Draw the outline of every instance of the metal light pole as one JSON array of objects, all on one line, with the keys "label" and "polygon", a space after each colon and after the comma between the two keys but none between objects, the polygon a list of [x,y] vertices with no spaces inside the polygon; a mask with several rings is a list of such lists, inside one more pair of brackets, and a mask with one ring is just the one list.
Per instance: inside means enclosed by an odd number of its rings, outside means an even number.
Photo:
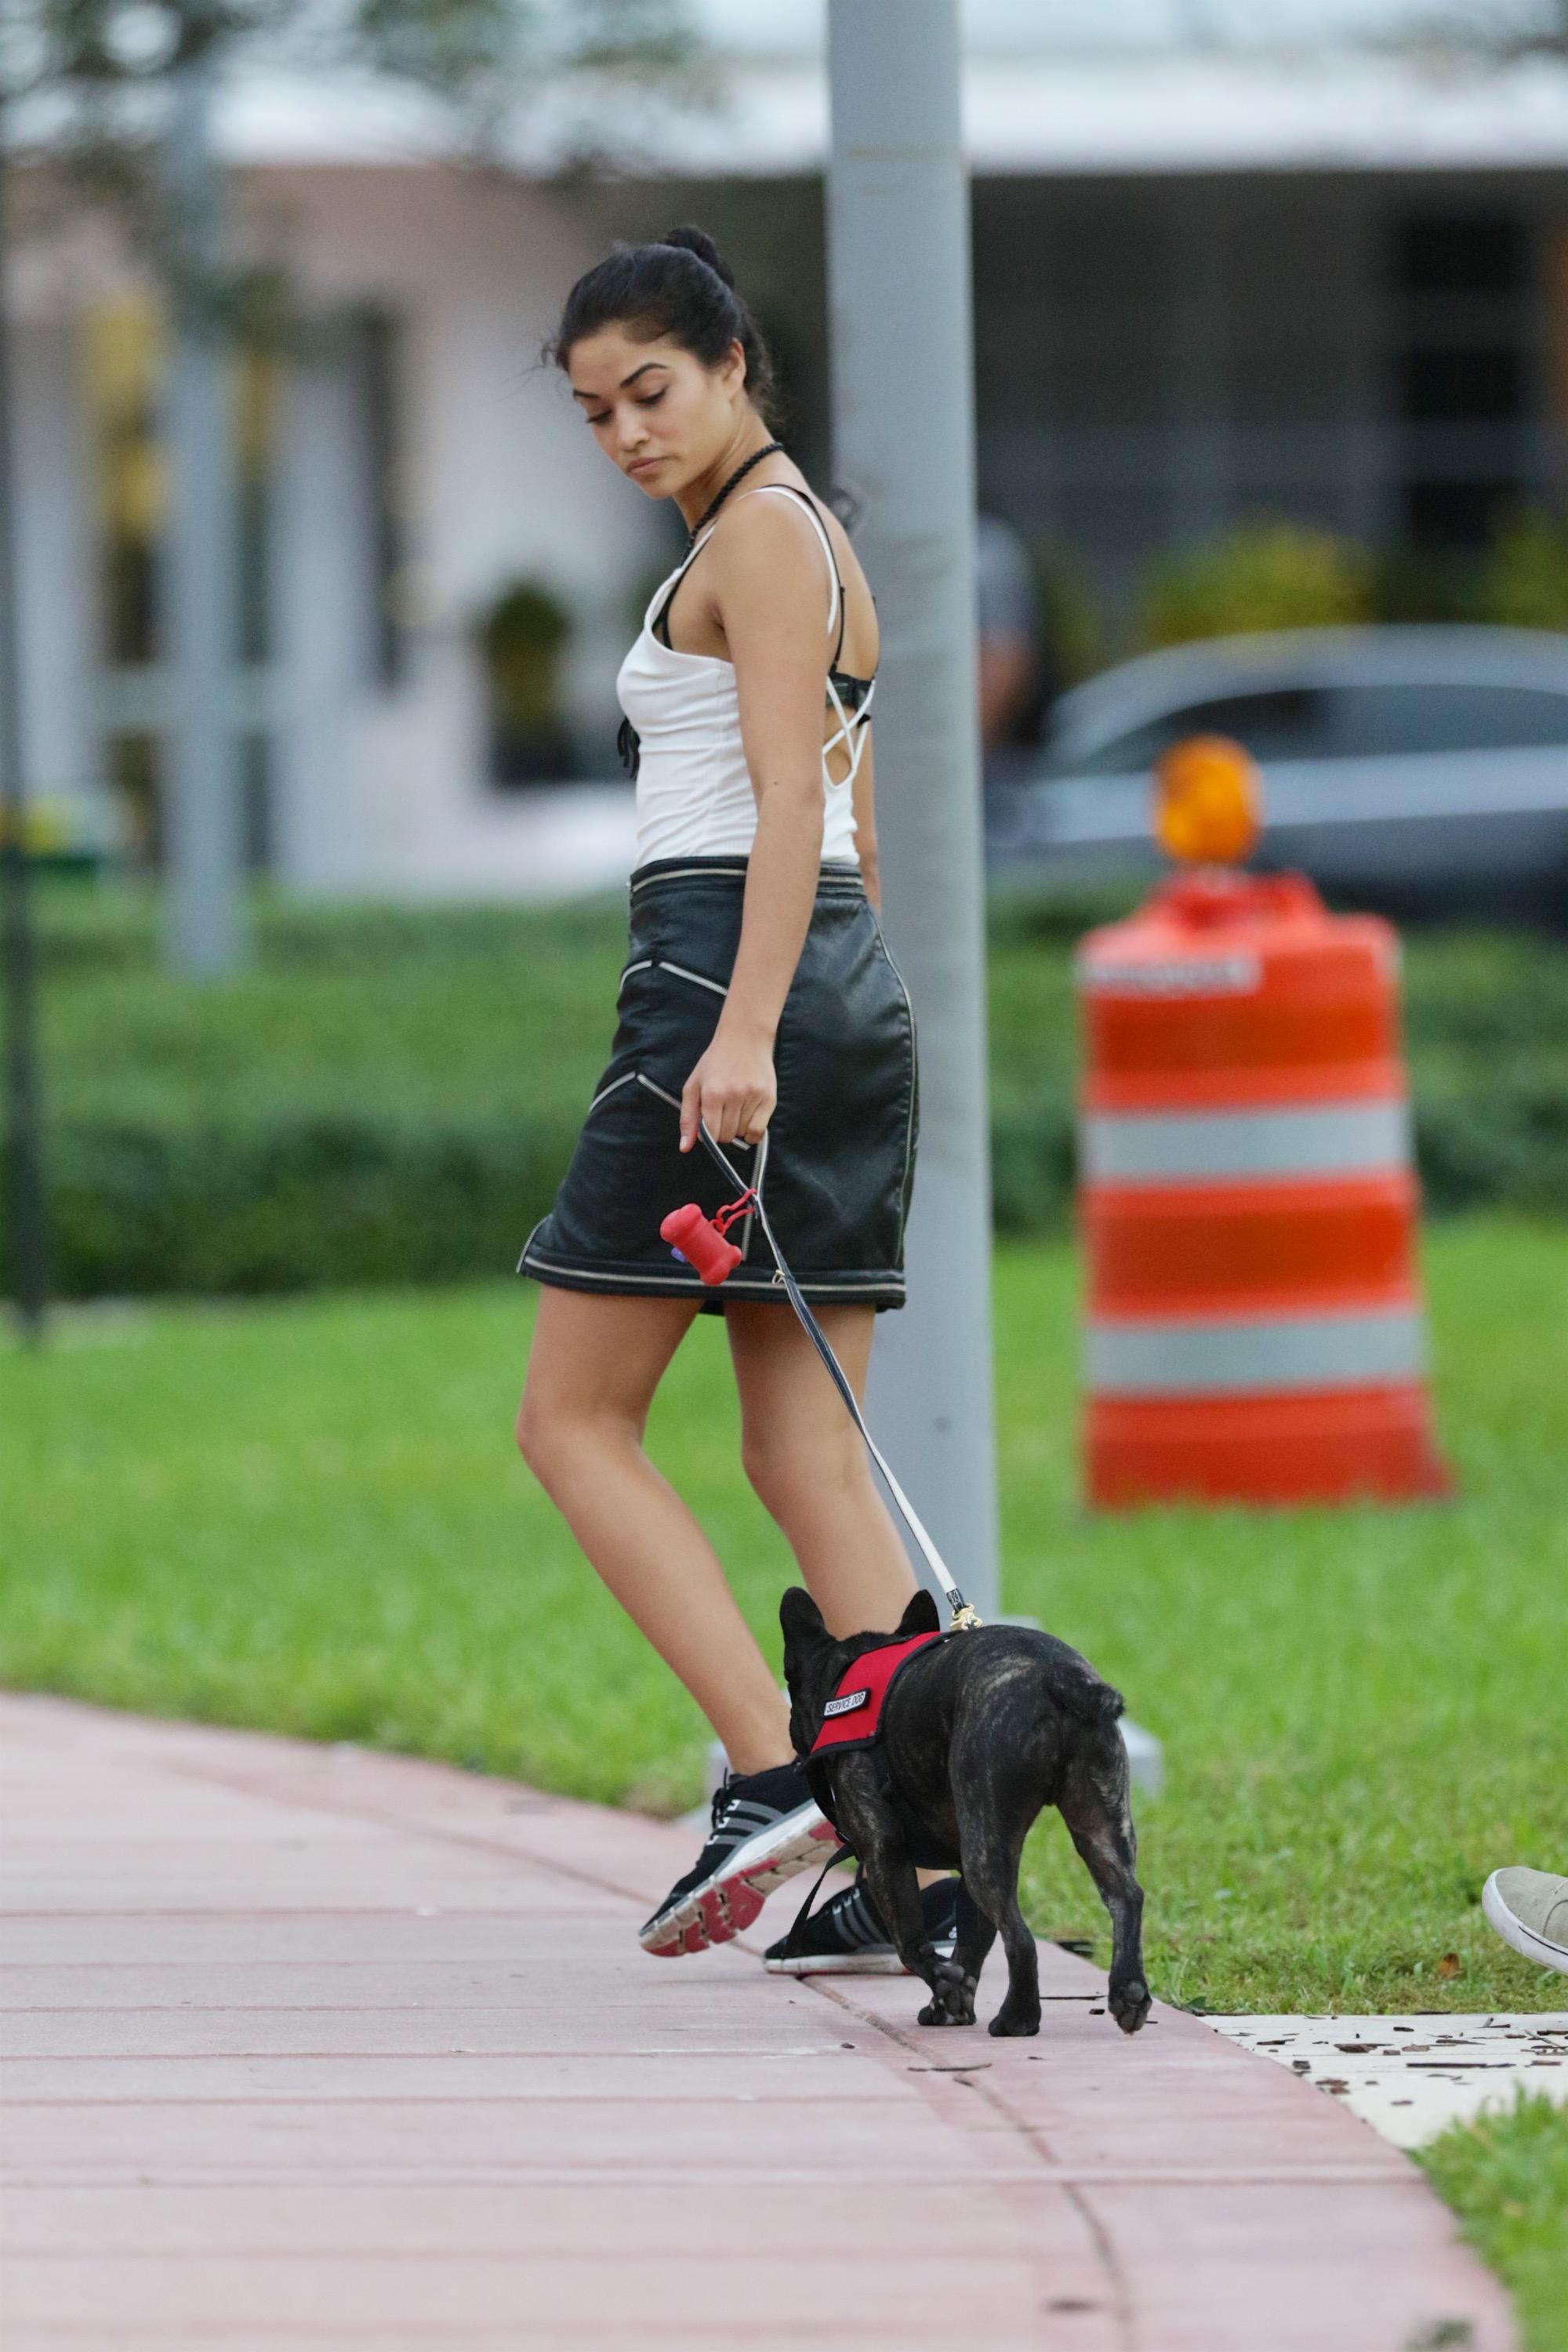
[{"label": "metal light pole", "polygon": [[910,1304],[879,1320],[869,1382],[870,1417],[952,1572],[984,1616],[998,1608],[997,1525],[990,1305],[990,1193],[974,565],[974,478],[969,194],[960,136],[961,50],[955,0],[830,0],[828,42],[832,114],[827,215],[836,477],[860,505],[856,542],[877,590],[883,640],[874,740],[886,930],[912,996],[919,1034],[921,1101],[918,1171],[906,1244]]},{"label": "metal light pole", "polygon": [[0,926],[3,929],[5,1034],[5,1211],[11,1236],[16,1311],[25,1335],[35,1342],[43,1336],[48,1289],[47,1237],[42,1175],[30,881],[24,840],[25,793],[14,471],[15,450],[10,327],[5,294],[7,163],[7,126],[0,105]]},{"label": "metal light pole", "polygon": [[224,252],[222,174],[210,152],[213,65],[199,56],[175,68],[166,162],[172,226],[171,299],[173,344],[165,415],[171,494],[165,570],[164,667],[170,698],[163,798],[167,953],[175,967],[198,977],[222,975],[240,961],[246,944],[239,768],[232,690],[237,658],[236,495],[227,341],[214,310]]}]

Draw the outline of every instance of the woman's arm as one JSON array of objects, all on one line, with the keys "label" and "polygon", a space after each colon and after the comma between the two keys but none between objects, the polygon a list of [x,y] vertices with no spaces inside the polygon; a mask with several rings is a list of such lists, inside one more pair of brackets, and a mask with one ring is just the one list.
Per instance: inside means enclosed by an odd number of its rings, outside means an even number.
[{"label": "woman's arm", "polygon": [[862,732],[865,740],[852,792],[852,804],[856,825],[856,845],[863,884],[873,908],[879,914],[882,904],[875,810],[874,740],[872,723],[868,719]]},{"label": "woman's arm", "polygon": [[808,520],[782,499],[749,499],[714,537],[709,586],[712,616],[722,630],[736,675],[742,740],[757,805],[757,825],[748,866],[741,939],[727,998],[711,1043],[682,1089],[680,1149],[693,1148],[700,1115],[717,1141],[759,1141],[775,1108],[773,1043],[814,908],[823,840],[822,752],[828,653],[828,584],[821,546]]}]

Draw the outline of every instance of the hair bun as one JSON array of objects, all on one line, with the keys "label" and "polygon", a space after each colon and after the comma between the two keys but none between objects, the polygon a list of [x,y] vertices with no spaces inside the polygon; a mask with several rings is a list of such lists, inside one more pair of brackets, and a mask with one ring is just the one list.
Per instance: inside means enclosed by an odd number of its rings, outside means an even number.
[{"label": "hair bun", "polygon": [[660,244],[689,251],[713,270],[729,288],[734,290],[736,280],[732,270],[708,233],[697,225],[685,224],[669,230],[656,241]]}]

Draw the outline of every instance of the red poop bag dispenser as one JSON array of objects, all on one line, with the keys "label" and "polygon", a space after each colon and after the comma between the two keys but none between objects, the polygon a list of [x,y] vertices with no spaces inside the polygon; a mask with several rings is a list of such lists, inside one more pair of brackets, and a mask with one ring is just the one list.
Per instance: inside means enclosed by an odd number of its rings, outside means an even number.
[{"label": "red poop bag dispenser", "polygon": [[683,1260],[690,1265],[707,1286],[721,1284],[742,1257],[742,1250],[727,1239],[728,1225],[747,1208],[754,1196],[750,1190],[737,1201],[719,1210],[710,1221],[695,1203],[689,1203],[668,1213],[661,1222],[660,1235]]}]

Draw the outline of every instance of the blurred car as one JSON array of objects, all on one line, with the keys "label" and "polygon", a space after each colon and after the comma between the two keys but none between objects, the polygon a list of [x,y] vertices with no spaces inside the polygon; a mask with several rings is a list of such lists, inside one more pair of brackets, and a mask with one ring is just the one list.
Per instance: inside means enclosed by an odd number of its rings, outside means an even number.
[{"label": "blurred car", "polygon": [[1194,643],[1141,656],[1096,677],[1060,698],[1040,760],[986,794],[987,857],[993,869],[1050,882],[1133,877],[1160,868],[1150,829],[1152,762],[1172,743],[1194,734],[1221,734],[1242,741],[1263,772],[1264,832],[1254,866],[1302,868],[1334,896],[1436,909],[1459,907],[1568,915],[1568,635],[1465,625],[1402,625],[1277,632]]}]

